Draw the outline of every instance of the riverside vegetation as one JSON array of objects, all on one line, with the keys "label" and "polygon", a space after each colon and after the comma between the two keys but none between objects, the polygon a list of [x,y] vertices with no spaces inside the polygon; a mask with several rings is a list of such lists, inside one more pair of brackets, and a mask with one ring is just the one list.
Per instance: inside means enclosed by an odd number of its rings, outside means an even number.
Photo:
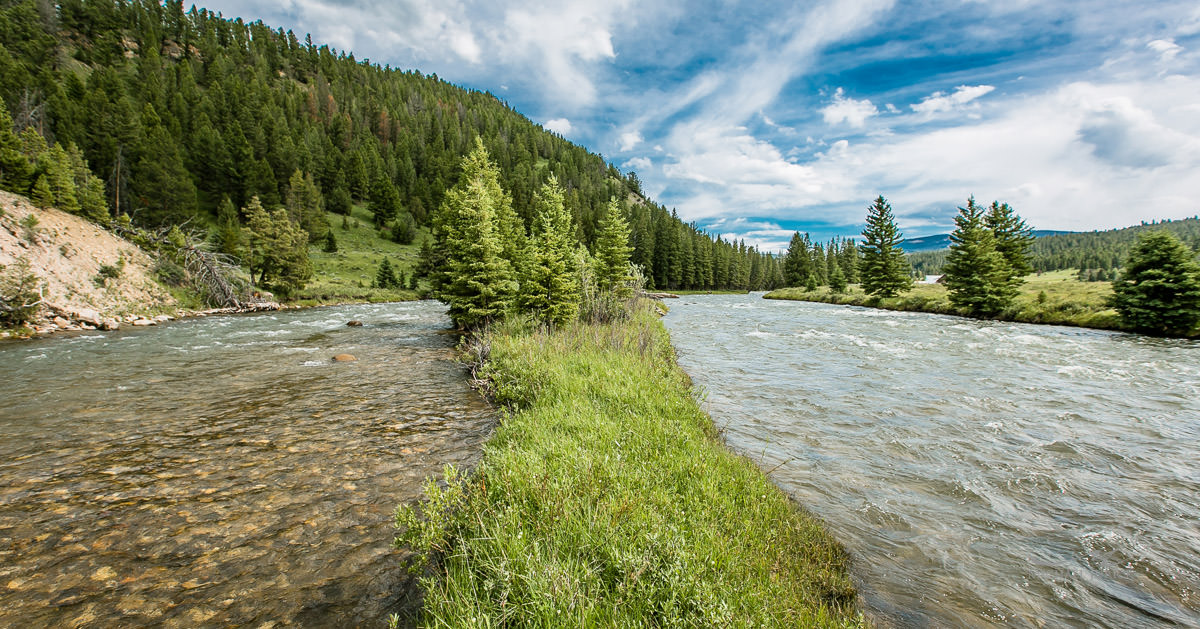
[{"label": "riverside vegetation", "polygon": [[[832,241],[826,250],[796,232],[784,260],[785,278],[792,287],[771,291],[766,298],[814,301],[1035,323],[1048,323],[1130,331],[1167,336],[1194,336],[1200,329],[1200,252],[1182,242],[1176,233],[1190,234],[1193,218],[1158,229],[1137,229],[1100,233],[1084,238],[1071,234],[1052,236],[1070,243],[1104,244],[1103,251],[1125,250],[1125,266],[1112,272],[1113,283],[1083,281],[1096,275],[1097,269],[1042,274],[1041,269],[1054,262],[1039,258],[1036,277],[1029,252],[1034,243],[1032,231],[1007,203],[994,202],[985,209],[971,197],[959,210],[947,252],[921,253],[922,265],[936,259],[943,274],[937,285],[914,286],[911,263],[901,248],[903,239],[886,199],[880,195],[869,208],[863,242],[854,248],[854,241]],[[1050,247],[1056,261],[1097,258],[1101,249],[1087,255],[1069,247]]]},{"label": "riverside vegetation", "polygon": [[860,626],[844,550],[746,459],[727,451],[691,393],[689,380],[676,365],[667,333],[645,305],[634,308],[630,318],[602,323],[574,322],[556,331],[511,320],[474,337],[468,346],[497,401],[510,410],[486,447],[480,467],[470,474],[448,469],[444,485],[429,481],[427,504],[398,510],[399,543],[417,550],[417,567],[426,567],[423,623],[433,626]]}]

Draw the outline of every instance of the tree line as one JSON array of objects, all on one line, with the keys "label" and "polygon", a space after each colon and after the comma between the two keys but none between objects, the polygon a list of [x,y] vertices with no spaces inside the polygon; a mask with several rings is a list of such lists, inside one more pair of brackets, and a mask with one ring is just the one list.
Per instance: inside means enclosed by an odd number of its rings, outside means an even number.
[{"label": "tree line", "polygon": [[[25,154],[36,172],[3,185],[11,191],[30,195],[43,174],[51,191],[39,188],[42,198],[53,198],[55,184],[67,169],[90,196],[85,213],[98,221],[128,214],[137,225],[154,226],[184,223],[211,228],[216,242],[234,254],[237,230],[248,228],[254,198],[269,215],[288,204],[295,176],[311,182],[318,208],[346,215],[355,203],[368,208],[381,235],[409,243],[431,220],[477,138],[482,139],[527,236],[533,226],[539,190],[553,177],[561,188],[572,238],[593,248],[612,197],[627,205],[633,259],[644,271],[648,286],[663,289],[770,289],[784,284],[778,258],[751,246],[714,235],[680,220],[675,212],[644,198],[636,173],[623,173],[600,157],[531,122],[489,93],[463,89],[433,75],[376,64],[284,30],[183,5],[180,1],[123,0],[18,0],[0,5],[0,99],[19,138],[36,132],[51,150],[60,145],[70,167],[55,166],[64,158]],[[305,223],[288,211],[313,244],[328,240],[323,215]]]}]

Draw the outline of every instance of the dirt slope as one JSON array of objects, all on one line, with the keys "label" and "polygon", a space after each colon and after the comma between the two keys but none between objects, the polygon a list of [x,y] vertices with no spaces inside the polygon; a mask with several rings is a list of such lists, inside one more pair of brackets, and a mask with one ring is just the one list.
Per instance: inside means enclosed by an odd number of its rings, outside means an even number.
[{"label": "dirt slope", "polygon": [[[20,257],[29,260],[31,270],[45,282],[44,305],[40,313],[42,320],[39,324],[43,329],[56,316],[75,324],[93,319],[125,319],[128,315],[173,312],[177,303],[163,287],[153,279],[153,260],[136,246],[79,217],[53,209],[37,209],[24,197],[0,191],[0,265],[10,268]],[[101,264],[120,269],[119,277],[100,278]],[[30,213],[38,218],[37,226],[31,231],[22,224]]]}]

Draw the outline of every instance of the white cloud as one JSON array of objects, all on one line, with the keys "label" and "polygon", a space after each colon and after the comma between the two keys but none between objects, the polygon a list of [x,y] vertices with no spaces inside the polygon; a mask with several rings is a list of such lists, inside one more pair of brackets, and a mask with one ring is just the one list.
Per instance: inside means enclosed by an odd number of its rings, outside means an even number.
[{"label": "white cloud", "polygon": [[650,169],[653,165],[651,159],[644,157],[636,157],[626,161],[622,165],[623,169],[644,172]]},{"label": "white cloud", "polygon": [[621,134],[619,138],[619,151],[624,152],[632,150],[643,141],[643,138],[637,130],[626,132]]},{"label": "white cloud", "polygon": [[1183,51],[1183,47],[1177,44],[1172,39],[1157,39],[1147,43],[1148,48],[1158,53],[1160,60],[1167,62],[1171,61]]},{"label": "white cloud", "polygon": [[867,119],[879,114],[879,110],[874,106],[870,100],[865,99],[861,100],[845,97],[843,88],[839,87],[835,92],[831,103],[821,110],[825,123],[830,124],[845,123],[852,127],[859,128],[863,127]]},{"label": "white cloud", "polygon": [[548,120],[542,127],[566,137],[572,131],[572,124],[567,118],[555,118],[557,119]]},{"label": "white cloud", "polygon": [[963,85],[957,87],[953,93],[947,94],[939,91],[925,98],[919,103],[910,106],[914,112],[930,116],[936,113],[953,111],[962,108],[977,99],[993,91],[996,87],[988,85],[967,86]]}]

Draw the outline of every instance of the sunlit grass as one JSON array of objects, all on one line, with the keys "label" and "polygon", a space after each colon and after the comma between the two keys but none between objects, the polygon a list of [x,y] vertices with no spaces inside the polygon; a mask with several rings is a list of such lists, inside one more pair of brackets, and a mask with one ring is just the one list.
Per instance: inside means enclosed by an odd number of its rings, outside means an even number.
[{"label": "sunlit grass", "polygon": [[[1107,297],[1113,293],[1109,282],[1081,282],[1075,279],[1076,271],[1064,270],[1027,276],[1019,294],[1011,306],[993,318],[1000,320],[1077,326],[1106,329],[1123,329],[1117,312],[1105,304]],[[927,312],[958,315],[968,315],[952,306],[945,286],[937,284],[917,284],[909,291],[897,297],[880,299],[867,296],[858,285],[851,285],[846,293],[838,294],[825,287],[810,292],[800,288],[786,288],[770,292],[764,297],[770,299],[797,300],[874,307],[894,310]]]},{"label": "sunlit grass", "polygon": [[491,354],[481,373],[493,383],[497,400],[516,410],[504,417],[476,472],[442,490],[430,485],[431,502],[422,519],[402,507],[397,518],[420,547],[437,550],[434,571],[425,580],[425,626],[589,627],[594,626],[856,626],[862,623],[847,574],[847,554],[823,529],[776,488],[751,461],[733,454],[718,441],[710,420],[698,407],[687,378],[676,365],[666,331],[647,309],[628,321],[605,325],[578,324],[555,333],[508,324],[472,344],[479,354]]},{"label": "sunlit grass", "polygon": [[380,237],[373,226],[370,213],[362,206],[355,206],[348,218],[348,229],[343,229],[343,215],[326,213],[338,245],[337,253],[324,253],[322,241],[311,245],[309,253],[315,275],[295,297],[296,301],[305,305],[324,303],[400,301],[417,299],[418,291],[381,289],[373,287],[377,270],[385,257],[408,279],[417,261],[420,243],[429,233],[423,228],[412,245],[402,245]]}]

